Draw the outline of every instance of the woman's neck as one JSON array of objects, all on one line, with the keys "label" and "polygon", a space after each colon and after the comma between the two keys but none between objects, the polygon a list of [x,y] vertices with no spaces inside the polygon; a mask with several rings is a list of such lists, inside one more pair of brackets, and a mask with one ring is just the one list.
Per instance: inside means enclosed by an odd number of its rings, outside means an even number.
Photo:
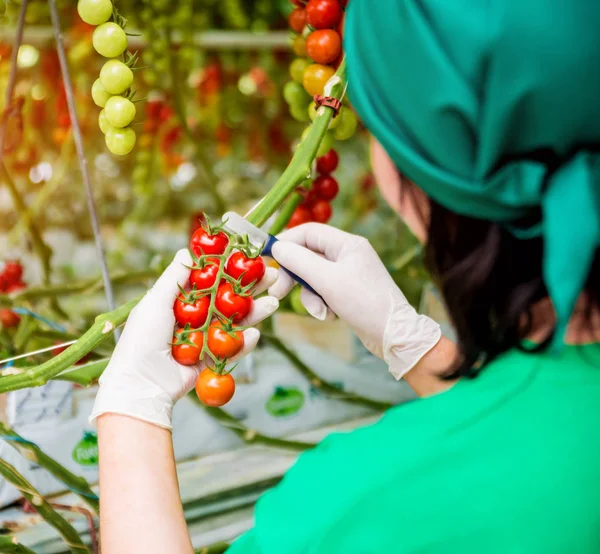
[{"label": "woman's neck", "polygon": [[[579,345],[600,342],[600,309],[596,307],[590,308],[589,302],[585,292],[579,299],[574,310],[568,326],[565,341],[569,345]],[[532,313],[531,329],[526,338],[531,341],[537,343],[543,342],[552,332],[556,323],[556,317],[550,299],[546,299],[533,306]]]},{"label": "woman's neck", "polygon": [[[455,384],[456,380],[450,381],[439,379],[454,362],[458,353],[456,345],[447,338],[444,337],[403,377],[419,396],[429,396],[443,392]],[[582,295],[577,304],[567,328],[566,343],[572,345],[579,345],[600,342],[600,308],[588,309],[589,304],[586,296]],[[550,300],[544,300],[535,305],[532,310],[531,331],[525,338],[533,342],[541,343],[551,334],[557,320]]]}]

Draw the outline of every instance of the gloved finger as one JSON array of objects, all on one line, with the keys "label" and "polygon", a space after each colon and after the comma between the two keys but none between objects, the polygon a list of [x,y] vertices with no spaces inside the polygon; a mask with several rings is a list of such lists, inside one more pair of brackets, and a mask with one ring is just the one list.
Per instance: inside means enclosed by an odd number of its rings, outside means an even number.
[{"label": "gloved finger", "polygon": [[277,281],[278,277],[278,270],[271,267],[267,267],[263,278],[256,284],[255,289],[253,294],[258,295],[268,289],[271,285]]},{"label": "gloved finger", "polygon": [[159,313],[163,315],[168,312],[172,315],[173,304],[179,292],[179,286],[184,287],[189,278],[191,270],[188,268],[192,266],[192,259],[188,249],[181,249],[176,254],[173,261],[165,270],[156,282],[144,299],[144,303],[152,303],[156,317]]},{"label": "gloved finger", "polygon": [[182,396],[192,390],[195,384],[198,374],[205,366],[199,363],[199,364],[192,366],[184,366],[175,362],[179,368],[180,373],[183,393],[177,396]]},{"label": "gloved finger", "polygon": [[272,250],[273,256],[280,265],[298,276],[309,284],[320,294],[323,289],[324,281],[330,273],[332,263],[309,249],[292,242],[280,240],[273,245]]},{"label": "gloved finger", "polygon": [[244,345],[241,351],[237,354],[229,359],[228,362],[235,362],[247,355],[254,350],[259,340],[260,336],[260,332],[255,328],[250,328],[243,331],[244,341]]},{"label": "gloved finger", "polygon": [[307,289],[302,286],[300,293],[300,299],[302,304],[306,309],[310,315],[323,322],[326,318],[328,313],[328,309],[322,299]]},{"label": "gloved finger", "polygon": [[282,232],[277,238],[281,241],[293,242],[317,253],[323,254],[328,261],[337,261],[342,252],[353,249],[354,245],[365,240],[364,238],[359,236],[348,233],[328,225],[316,223],[307,223]]},{"label": "gloved finger", "polygon": [[270,286],[268,291],[269,295],[274,297],[280,300],[286,296],[287,296],[294,286],[296,284],[292,277],[285,271],[280,269],[278,273],[278,277],[274,284]]},{"label": "gloved finger", "polygon": [[249,313],[240,324],[244,326],[256,325],[258,323],[273,314],[277,309],[279,305],[278,299],[271,296],[265,296],[255,300]]}]

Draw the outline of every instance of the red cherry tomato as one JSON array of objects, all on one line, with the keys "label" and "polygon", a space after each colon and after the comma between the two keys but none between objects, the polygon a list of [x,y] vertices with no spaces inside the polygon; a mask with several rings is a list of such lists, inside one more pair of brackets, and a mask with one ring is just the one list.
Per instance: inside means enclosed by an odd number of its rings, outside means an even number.
[{"label": "red cherry tomato", "polygon": [[177,324],[184,327],[187,323],[194,329],[202,326],[206,321],[210,304],[210,296],[202,296],[196,299],[188,298],[181,292],[174,304],[174,313]]},{"label": "red cherry tomato", "polygon": [[301,205],[301,207],[306,208],[309,213],[309,221],[312,220],[312,216],[310,213],[310,211],[315,202],[321,199],[312,188],[306,196]]},{"label": "red cherry tomato", "polygon": [[235,391],[235,382],[231,374],[218,374],[208,368],[201,371],[197,378],[195,388],[198,397],[206,406],[217,407],[222,406],[231,400]]},{"label": "red cherry tomato", "polygon": [[205,225],[206,221],[205,216],[203,212],[198,212],[191,217],[190,224],[190,237],[198,229]]},{"label": "red cherry tomato", "polygon": [[244,319],[251,310],[253,303],[253,299],[251,295],[244,296],[236,293],[230,283],[226,282],[219,285],[216,295],[215,306],[226,318],[231,319],[237,323]]},{"label": "red cherry tomato", "polygon": [[315,62],[321,64],[329,64],[338,59],[342,51],[342,43],[340,35],[335,30],[327,29],[315,30],[307,37],[305,45],[307,55]]},{"label": "red cherry tomato", "polygon": [[3,276],[9,284],[20,282],[23,274],[23,268],[20,262],[16,261],[7,261],[5,264],[4,269],[2,273]]},{"label": "red cherry tomato", "polygon": [[172,353],[173,358],[179,363],[183,365],[194,365],[198,363],[203,344],[203,333],[199,331],[186,331],[182,328],[178,328],[175,333],[173,340]]},{"label": "red cherry tomato", "polygon": [[13,293],[26,288],[26,284],[20,281],[15,283],[10,283],[6,288],[6,292],[9,293]]},{"label": "red cherry tomato", "polygon": [[223,254],[229,242],[227,235],[222,230],[213,235],[209,234],[203,227],[194,232],[190,240],[190,249],[196,256],[205,255],[218,255]]},{"label": "red cherry tomato", "polygon": [[146,114],[148,119],[156,120],[160,118],[161,111],[163,106],[161,101],[157,100],[151,100],[146,102]]},{"label": "red cherry tomato", "polygon": [[339,187],[338,183],[336,179],[329,175],[320,175],[313,183],[313,190],[316,197],[325,200],[333,200],[337,195],[339,191]]},{"label": "red cherry tomato", "polygon": [[227,260],[225,272],[236,280],[241,278],[241,285],[246,286],[251,283],[260,281],[264,275],[266,267],[263,259],[259,256],[252,258],[247,257],[243,252],[237,251]]},{"label": "red cherry tomato", "polygon": [[309,25],[315,29],[323,29],[334,28],[338,23],[342,17],[343,13],[339,0],[310,0],[306,6],[306,20]]},{"label": "red cherry tomato", "polygon": [[10,328],[14,327],[18,325],[20,321],[20,316],[11,310],[7,308],[2,308],[4,309],[0,309],[0,321],[4,328]]},{"label": "red cherry tomato", "polygon": [[312,205],[311,210],[312,218],[319,223],[327,223],[332,215],[332,208],[328,201],[324,200],[318,200]]},{"label": "red cherry tomato", "polygon": [[234,328],[229,330],[221,322],[215,322],[210,325],[208,332],[208,347],[211,353],[216,357],[222,360],[233,357],[241,351],[244,345],[244,337],[242,332]]},{"label": "red cherry tomato", "polygon": [[331,149],[323,156],[317,158],[317,171],[322,175],[326,175],[332,173],[338,166],[339,161],[339,157],[335,149]]},{"label": "red cherry tomato", "polygon": [[189,281],[190,285],[195,286],[196,290],[200,290],[207,289],[213,286],[216,281],[219,270],[220,260],[217,258],[208,258],[203,268],[196,268],[191,271]]},{"label": "red cherry tomato", "polygon": [[312,217],[310,211],[306,207],[302,206],[298,206],[293,213],[287,225],[288,228],[292,228],[294,227],[311,221]]},{"label": "red cherry tomato", "polygon": [[290,27],[293,31],[297,33],[301,33],[305,27],[306,21],[306,13],[305,9],[298,7],[293,10],[290,14],[288,19],[288,23]]},{"label": "red cherry tomato", "polygon": [[368,173],[370,174],[367,174],[362,177],[360,182],[361,190],[366,191],[371,190],[375,185],[376,184],[374,176],[372,173]]}]

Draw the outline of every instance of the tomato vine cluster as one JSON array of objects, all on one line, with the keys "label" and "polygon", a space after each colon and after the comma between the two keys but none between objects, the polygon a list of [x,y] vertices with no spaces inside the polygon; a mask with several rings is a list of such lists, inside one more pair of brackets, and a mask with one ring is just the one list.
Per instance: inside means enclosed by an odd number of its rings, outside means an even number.
[{"label": "tomato vine cluster", "polygon": [[266,267],[263,259],[244,237],[229,234],[219,227],[212,227],[205,217],[206,222],[191,235],[189,247],[193,260],[193,264],[187,286],[182,289],[174,304],[176,327],[172,344],[172,355],[175,360],[184,365],[195,365],[202,361],[206,362],[208,367],[199,373],[196,384],[196,391],[201,401],[210,406],[221,406],[230,400],[235,390],[235,382],[226,366],[226,362],[241,352],[244,346],[243,328],[239,325],[248,315],[253,307],[255,287],[265,274]]},{"label": "tomato vine cluster", "polygon": [[[343,57],[342,36],[345,1],[339,0],[291,0],[295,6],[288,19],[290,27],[296,34],[293,43],[293,50],[298,57],[290,64],[291,81],[284,86],[284,98],[289,105],[291,116],[300,121],[314,121],[319,111],[326,108],[319,108],[312,98],[317,95],[323,95],[326,83],[334,74]],[[337,196],[339,189],[338,181],[330,174],[337,168],[339,161],[338,154],[333,148],[334,140],[347,140],[353,136],[357,127],[357,117],[349,106],[343,105],[331,120],[317,152],[317,177],[301,203],[294,212],[288,224],[291,227],[311,221],[327,223],[332,215],[331,201]],[[303,131],[301,142],[305,140],[310,131],[310,126]]]},{"label": "tomato vine cluster", "polygon": [[136,113],[136,108],[133,99],[134,94],[131,89],[133,82],[133,69],[138,56],[127,52],[128,39],[124,29],[127,21],[117,13],[111,0],[78,0],[77,9],[83,22],[96,26],[92,38],[93,47],[101,55],[109,59],[101,69],[99,77],[93,84],[91,92],[94,103],[102,109],[98,118],[98,124],[105,137],[106,145],[110,152],[117,155],[127,155],[133,148],[136,141],[136,134],[131,125]]},{"label": "tomato vine cluster", "polygon": [[[283,95],[290,108],[290,114],[298,121],[307,122],[316,116],[316,109],[312,97],[323,94],[325,85],[334,74],[343,57],[342,36],[345,2],[341,0],[291,0],[296,7],[291,13],[288,20],[290,28],[295,34],[292,46],[297,57],[292,61],[289,70],[292,80],[284,86]],[[322,153],[328,152],[334,140],[346,140],[354,135],[357,125],[356,115],[349,107],[345,106],[340,110],[339,116],[332,120]]]},{"label": "tomato vine cluster", "polygon": [[332,149],[323,156],[317,158],[316,167],[318,175],[314,180],[311,187],[307,192],[302,202],[294,211],[288,223],[288,228],[312,221],[320,223],[327,223],[331,217],[333,212],[331,202],[338,195],[339,189],[339,185],[337,181],[331,174],[337,168],[339,161],[339,157],[336,150]]},{"label": "tomato vine cluster", "polygon": [[[10,294],[26,288],[26,284],[23,280],[23,267],[19,261],[12,260],[5,262],[4,267],[0,273],[0,292]],[[0,321],[4,329],[15,327],[20,323],[20,316],[9,308],[2,308],[0,311]]]}]

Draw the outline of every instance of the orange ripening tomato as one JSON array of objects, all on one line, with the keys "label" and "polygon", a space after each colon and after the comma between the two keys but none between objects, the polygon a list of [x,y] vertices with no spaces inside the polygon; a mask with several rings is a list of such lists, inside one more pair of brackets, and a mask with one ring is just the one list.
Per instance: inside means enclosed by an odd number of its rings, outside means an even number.
[{"label": "orange ripening tomato", "polygon": [[228,359],[234,356],[240,352],[244,345],[244,337],[242,332],[233,328],[230,330],[223,324],[219,322],[215,322],[210,325],[208,332],[208,348],[214,356],[222,360]]},{"label": "orange ripening tomato", "polygon": [[340,35],[334,30],[327,29],[313,31],[306,39],[306,53],[312,60],[319,64],[330,64],[340,57],[342,50],[342,43]]},{"label": "orange ripening tomato", "polygon": [[301,33],[305,27],[306,21],[306,14],[305,9],[298,7],[293,10],[290,14],[288,20],[289,25],[292,30],[297,33]]},{"label": "orange ripening tomato", "polygon": [[178,328],[175,333],[173,340],[172,353],[174,360],[183,365],[194,365],[198,363],[203,344],[203,333],[199,331],[187,331],[182,328]]},{"label": "orange ripening tomato", "polygon": [[334,69],[328,66],[320,64],[311,64],[304,70],[303,77],[303,85],[307,93],[313,96],[323,94],[324,87],[328,80],[334,75],[335,71]]},{"label": "orange ripening tomato", "polygon": [[217,407],[222,406],[231,400],[235,392],[235,382],[231,374],[218,374],[208,368],[201,371],[197,378],[195,388],[198,397],[206,406]]}]

